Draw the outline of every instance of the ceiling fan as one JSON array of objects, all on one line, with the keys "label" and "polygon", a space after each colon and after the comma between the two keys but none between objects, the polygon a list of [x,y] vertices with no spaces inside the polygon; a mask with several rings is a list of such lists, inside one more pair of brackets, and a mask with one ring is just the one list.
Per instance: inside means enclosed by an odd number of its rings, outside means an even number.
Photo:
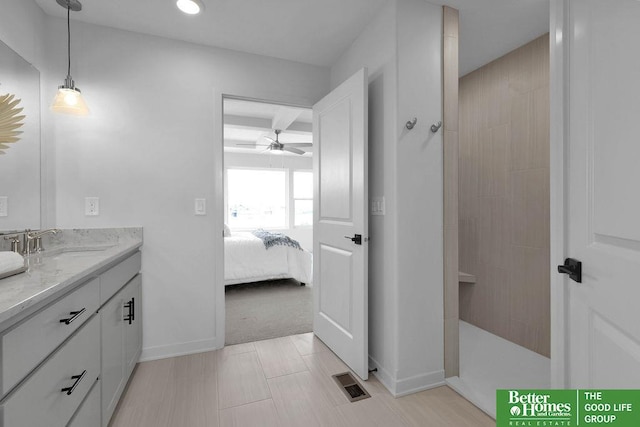
[{"label": "ceiling fan", "polygon": [[272,142],[269,144],[237,144],[240,145],[247,145],[256,147],[261,146],[267,147],[264,151],[286,151],[300,155],[305,154],[305,151],[295,147],[310,147],[314,144],[310,143],[283,143],[279,141],[279,135],[283,132],[279,128],[274,130],[275,135],[275,139],[265,136],[261,137]]}]

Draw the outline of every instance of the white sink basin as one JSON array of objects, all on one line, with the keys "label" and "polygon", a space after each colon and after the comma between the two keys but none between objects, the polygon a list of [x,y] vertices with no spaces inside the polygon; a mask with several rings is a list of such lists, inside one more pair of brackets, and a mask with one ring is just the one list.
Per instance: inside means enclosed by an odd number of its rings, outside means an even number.
[{"label": "white sink basin", "polygon": [[113,244],[108,246],[81,247],[75,248],[64,248],[60,250],[51,251],[54,253],[46,254],[50,257],[55,260],[63,260],[73,258],[79,258],[95,256],[97,252],[101,252],[113,247]]}]

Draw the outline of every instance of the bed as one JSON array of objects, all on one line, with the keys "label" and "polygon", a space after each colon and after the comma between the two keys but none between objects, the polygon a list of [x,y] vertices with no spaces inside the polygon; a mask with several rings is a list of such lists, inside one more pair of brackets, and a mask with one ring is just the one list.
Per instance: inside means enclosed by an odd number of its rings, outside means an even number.
[{"label": "bed", "polygon": [[225,286],[243,283],[292,278],[304,284],[312,283],[312,253],[289,246],[280,245],[272,246],[267,250],[263,241],[250,232],[235,232],[224,238],[225,252]]}]

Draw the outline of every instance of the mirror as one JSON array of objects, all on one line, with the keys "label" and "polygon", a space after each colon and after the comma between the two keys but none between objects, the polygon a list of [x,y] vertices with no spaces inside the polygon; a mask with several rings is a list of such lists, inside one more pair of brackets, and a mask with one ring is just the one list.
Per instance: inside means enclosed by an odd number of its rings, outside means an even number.
[{"label": "mirror", "polygon": [[41,175],[40,138],[40,74],[38,70],[0,40],[0,231],[9,230],[36,229],[40,228]]}]

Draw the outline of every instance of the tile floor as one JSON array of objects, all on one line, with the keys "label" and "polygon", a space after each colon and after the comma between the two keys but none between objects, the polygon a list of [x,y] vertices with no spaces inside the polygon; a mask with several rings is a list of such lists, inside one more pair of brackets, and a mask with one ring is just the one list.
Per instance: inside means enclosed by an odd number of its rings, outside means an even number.
[{"label": "tile floor", "polygon": [[445,386],[396,399],[373,377],[362,384],[373,397],[350,404],[330,375],[347,371],[346,366],[319,340],[310,333],[226,347],[222,350],[143,363],[139,364],[112,420],[111,427],[198,427],[339,426],[381,426],[386,427],[435,426],[470,427],[495,426],[494,421],[451,389]]}]

